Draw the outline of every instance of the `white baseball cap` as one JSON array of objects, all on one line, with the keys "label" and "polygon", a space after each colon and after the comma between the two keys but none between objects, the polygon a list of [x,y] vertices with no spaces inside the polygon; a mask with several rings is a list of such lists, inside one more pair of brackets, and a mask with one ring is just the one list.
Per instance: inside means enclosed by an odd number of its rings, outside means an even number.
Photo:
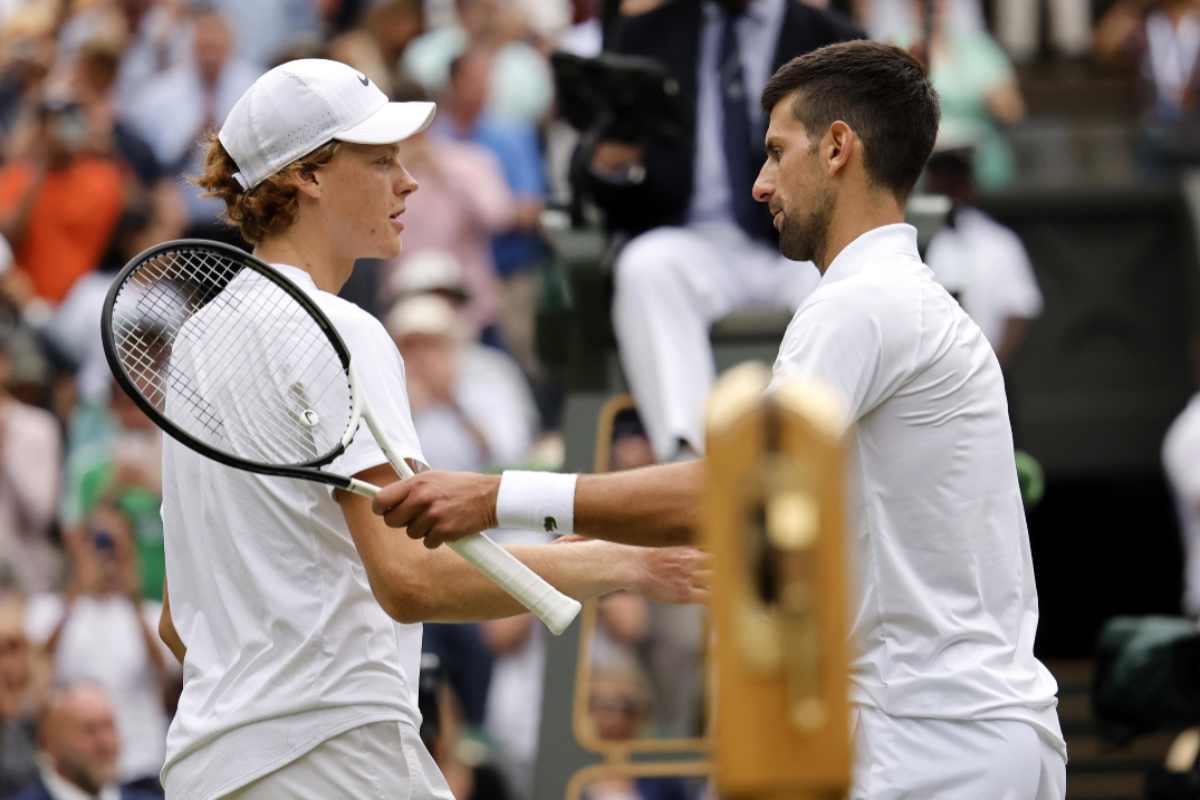
[{"label": "white baseball cap", "polygon": [[248,191],[285,166],[331,140],[365,144],[392,144],[427,129],[437,109],[433,102],[393,102],[363,74],[341,62],[323,59],[300,59],[284,63],[261,75],[241,96],[230,111],[217,137],[240,169],[233,177]]}]

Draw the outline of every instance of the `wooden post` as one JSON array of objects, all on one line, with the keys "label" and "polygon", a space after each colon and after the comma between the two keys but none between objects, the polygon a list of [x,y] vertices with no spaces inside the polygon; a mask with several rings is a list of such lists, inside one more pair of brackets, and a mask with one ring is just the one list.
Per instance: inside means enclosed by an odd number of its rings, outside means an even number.
[{"label": "wooden post", "polygon": [[850,782],[851,750],[848,727],[844,460],[839,409],[831,394],[820,385],[787,383],[766,394],[771,372],[761,365],[746,365],[733,369],[719,381],[709,405],[706,485],[702,508],[702,540],[714,556],[713,612],[716,668],[715,775],[721,798],[768,800],[845,797]]}]

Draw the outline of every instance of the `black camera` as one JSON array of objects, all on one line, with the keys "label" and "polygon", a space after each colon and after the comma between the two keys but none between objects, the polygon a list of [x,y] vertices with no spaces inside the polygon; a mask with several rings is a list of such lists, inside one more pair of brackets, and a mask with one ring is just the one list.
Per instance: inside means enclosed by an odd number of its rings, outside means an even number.
[{"label": "black camera", "polygon": [[675,141],[684,138],[689,129],[685,122],[679,84],[658,62],[646,58],[606,53],[594,58],[585,58],[562,52],[557,52],[550,56],[560,113],[570,126],[599,140],[612,140],[635,144],[650,140]]}]

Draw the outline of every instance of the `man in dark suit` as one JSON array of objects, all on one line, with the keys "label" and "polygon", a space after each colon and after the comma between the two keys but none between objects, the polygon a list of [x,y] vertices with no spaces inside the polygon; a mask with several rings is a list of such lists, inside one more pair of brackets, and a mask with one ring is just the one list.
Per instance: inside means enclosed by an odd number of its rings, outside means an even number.
[{"label": "man in dark suit", "polygon": [[98,686],[83,684],[56,693],[49,701],[41,723],[39,735],[40,751],[37,779],[10,800],[81,800],[85,798],[100,800],[161,800],[163,794],[127,787],[120,787],[116,784],[120,747],[113,707],[106,693]]},{"label": "man in dark suit", "polygon": [[614,228],[636,234],[616,259],[613,317],[624,369],[660,461],[701,452],[703,407],[715,374],[707,330],[715,320],[738,309],[772,306],[794,309],[819,280],[818,271],[789,265],[779,254],[770,215],[754,203],[750,190],[761,163],[766,122],[757,100],[773,70],[794,57],[830,43],[861,37],[861,33],[842,17],[792,0],[675,0],[655,10],[621,20],[611,50],[658,60],[677,82],[690,132],[682,141],[652,141],[635,144],[601,141],[591,162],[591,192]]}]

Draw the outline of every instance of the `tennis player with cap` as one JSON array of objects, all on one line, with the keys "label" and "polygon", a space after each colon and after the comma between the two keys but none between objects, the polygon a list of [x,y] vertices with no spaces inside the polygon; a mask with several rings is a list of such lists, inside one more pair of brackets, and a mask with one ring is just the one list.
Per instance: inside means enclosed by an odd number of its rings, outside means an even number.
[{"label": "tennis player with cap", "polygon": [[[401,798],[450,800],[452,794],[418,735],[420,719],[416,701],[422,621],[470,621],[524,612],[510,596],[449,550],[432,552],[387,527],[365,499],[308,482],[235,471],[168,439],[164,442],[163,507],[168,587],[159,631],[183,663],[184,687],[168,736],[163,782],[172,800],[218,798]],[[255,254],[310,296],[332,322],[353,356],[362,393],[397,450],[417,472],[426,469],[413,427],[400,355],[381,324],[357,306],[335,297],[359,258],[392,258],[400,252],[401,214],[417,186],[399,161],[397,142],[427,127],[436,109],[429,103],[392,103],[364,76],[338,62],[312,59],[288,62],[261,76],[235,104],[219,134],[210,141],[200,185],[226,202],[226,215],[255,246]],[[512,550],[523,561],[564,592],[580,599],[623,588],[674,601],[703,600],[701,555],[683,547],[663,556],[652,549],[586,542]],[[359,435],[329,468],[379,485],[397,477],[372,436]]]},{"label": "tennis player with cap", "polygon": [[[904,223],[905,202],[933,148],[939,117],[938,101],[922,67],[904,51],[876,43],[850,42],[817,50],[780,67],[764,91],[763,106],[770,116],[765,159],[753,192],[773,216],[785,257],[815,262],[823,277],[798,309],[786,332],[774,369],[776,379],[817,379],[833,388],[845,405],[852,465],[851,532],[857,579],[852,616],[856,653],[850,672],[857,760],[852,798],[1061,800],[1065,793],[1065,747],[1057,718],[1056,681],[1032,653],[1039,609],[1000,367],[987,339],[919,259],[914,228]],[[700,461],[590,477],[509,472],[500,477],[434,472],[385,488],[374,503],[387,520],[432,545],[490,526],[555,517],[559,528],[614,540],[664,544],[687,541],[694,526],[704,465]]]}]

